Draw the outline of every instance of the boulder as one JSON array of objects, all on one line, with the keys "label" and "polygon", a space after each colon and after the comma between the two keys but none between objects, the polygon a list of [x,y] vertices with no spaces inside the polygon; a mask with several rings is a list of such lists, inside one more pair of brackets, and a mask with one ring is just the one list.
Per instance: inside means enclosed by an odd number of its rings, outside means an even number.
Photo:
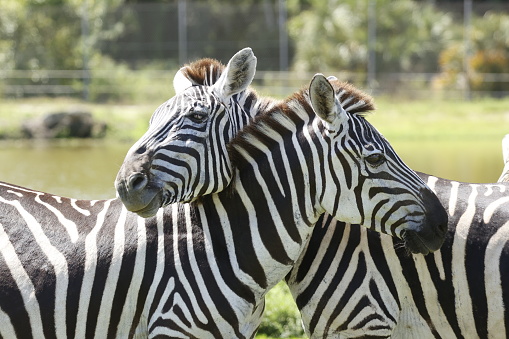
[{"label": "boulder", "polygon": [[24,122],[21,127],[23,135],[28,138],[41,138],[45,139],[56,138],[86,138],[103,136],[107,126],[103,123],[95,121],[90,112],[82,111],[70,111],[68,112],[60,112],[50,113],[40,117],[29,120]]}]

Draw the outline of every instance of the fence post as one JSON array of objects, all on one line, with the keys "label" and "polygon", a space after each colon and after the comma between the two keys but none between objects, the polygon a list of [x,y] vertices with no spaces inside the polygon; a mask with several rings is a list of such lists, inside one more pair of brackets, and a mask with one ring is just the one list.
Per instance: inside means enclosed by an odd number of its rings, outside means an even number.
[{"label": "fence post", "polygon": [[178,42],[179,64],[182,65],[187,62],[187,50],[188,46],[187,45],[187,7],[186,0],[179,0],[178,3]]},{"label": "fence post", "polygon": [[373,91],[376,86],[376,24],[377,26],[376,17],[376,3],[374,0],[370,0],[368,6],[368,54],[367,77],[367,84],[370,91]]},{"label": "fence post", "polygon": [[286,24],[287,26],[287,13],[286,0],[279,0],[279,15],[278,19],[279,27],[279,59],[280,71],[287,71],[289,66],[288,53],[288,38]]},{"label": "fence post", "polygon": [[82,95],[84,100],[88,102],[89,96],[90,74],[88,62],[89,56],[89,33],[88,10],[88,0],[85,0],[82,5],[81,28],[83,51],[82,55],[83,61],[82,69],[83,91]]},{"label": "fence post", "polygon": [[465,79],[465,100],[471,100],[472,94],[471,96],[470,80],[471,74],[470,67],[471,45],[471,28],[472,6],[472,0],[464,0],[464,49],[463,68]]}]

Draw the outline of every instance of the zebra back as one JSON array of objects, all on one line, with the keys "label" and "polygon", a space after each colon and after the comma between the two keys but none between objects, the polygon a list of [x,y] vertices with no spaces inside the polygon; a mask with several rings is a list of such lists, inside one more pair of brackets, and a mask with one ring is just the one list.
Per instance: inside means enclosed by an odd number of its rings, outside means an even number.
[{"label": "zebra back", "polygon": [[418,173],[436,193],[449,215],[448,233],[443,246],[436,253],[424,257],[410,254],[403,247],[399,240],[365,230],[361,227],[337,222],[329,216],[324,216],[314,231],[307,247],[287,278],[287,282],[301,312],[304,326],[308,335],[313,338],[352,337],[366,336],[400,338],[473,338],[506,337],[509,321],[509,316],[505,306],[509,303],[506,272],[509,268],[506,254],[509,213],[509,184],[474,184],[452,181]]}]

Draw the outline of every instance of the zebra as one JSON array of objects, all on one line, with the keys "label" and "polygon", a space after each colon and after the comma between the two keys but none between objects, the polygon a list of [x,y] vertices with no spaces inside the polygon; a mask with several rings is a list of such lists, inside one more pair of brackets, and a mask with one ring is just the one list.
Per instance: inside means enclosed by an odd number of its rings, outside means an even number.
[{"label": "zebra", "polygon": [[[127,210],[119,199],[101,200],[80,200],[62,197],[6,183],[0,183],[0,338],[39,338],[43,337],[70,338],[142,338],[159,336],[168,329],[159,323],[168,312],[167,306],[174,302],[175,312],[182,319],[190,315],[179,303],[203,306],[208,302],[207,298],[170,292],[176,278],[168,275],[171,265],[173,248],[165,242],[171,229],[162,224],[162,215],[153,218],[145,219]],[[274,101],[259,98],[253,90],[247,89],[256,68],[256,58],[250,49],[244,49],[232,57],[226,67],[214,60],[202,59],[184,67],[176,73],[173,84],[177,92],[199,78],[203,88],[216,84],[217,91],[227,90],[230,100],[222,102],[234,113],[228,123],[232,133],[251,120],[250,112],[270,108]],[[220,337],[221,333],[210,313],[197,312],[190,317],[207,330],[200,328],[188,333],[187,337]],[[200,194],[220,188],[228,178],[204,177],[213,188],[195,187]],[[185,217],[186,205],[176,205],[167,212]],[[187,286],[196,286],[197,280],[187,278],[178,283]],[[264,307],[260,307],[253,315],[255,328]],[[228,308],[219,314],[232,317],[233,311]],[[225,137],[229,136],[223,125],[218,125]],[[255,332],[246,325],[244,331],[248,333]],[[239,329],[235,329],[237,336],[242,337]],[[158,110],[167,110],[163,104]]]},{"label": "zebra", "polygon": [[[176,75],[174,83],[178,95],[157,109],[150,122],[166,131],[165,142],[179,144],[194,129],[175,120],[165,121],[172,113],[198,123],[204,118],[203,108],[214,109],[206,117],[209,122],[202,135],[212,135],[201,149],[186,141],[190,150],[214,152],[218,156],[210,158],[195,152],[194,167],[188,158],[171,157],[185,168],[181,180],[169,188],[186,190],[173,202],[166,194],[156,198],[160,204],[170,204],[163,208],[136,209],[137,214],[128,211],[120,199],[85,201],[56,196],[5,183],[0,184],[0,335],[6,338],[63,337],[194,337],[252,337],[261,319],[264,293],[288,271],[312,229],[307,215],[300,214],[302,205],[291,206],[295,220],[276,224],[244,210],[247,200],[239,201],[240,186],[255,184],[246,172],[237,170],[240,164],[248,169],[247,152],[257,152],[255,145],[248,145],[246,138],[268,128],[262,120],[257,128],[245,131],[235,145],[220,157],[223,145],[258,109],[271,112],[275,123],[271,136],[314,114],[305,94],[299,93],[285,102],[274,104],[261,101],[247,89],[256,61],[250,50],[243,50],[234,56],[223,71],[206,86],[194,85],[195,79],[215,66],[203,63],[198,71],[186,69]],[[364,190],[354,191],[352,195],[386,196],[376,205],[378,217],[383,217],[384,230],[404,238],[410,250],[423,252],[437,249],[442,241],[446,216],[432,192],[403,165],[385,142],[359,114],[347,117],[361,125],[362,141],[374,139],[373,152],[362,155],[366,162],[358,163],[366,176],[362,181]],[[332,140],[334,116],[327,110],[328,123],[315,117],[309,136],[315,141]],[[235,225],[252,226],[252,219],[267,233],[252,233],[259,237],[253,242],[249,233],[225,224],[223,211],[235,214]],[[151,155],[151,147],[162,133],[150,127],[148,132],[154,137],[138,143],[136,153],[140,157]],[[158,183],[137,174],[130,177],[130,189],[149,188]],[[171,168],[160,167],[168,158],[160,154],[150,167],[166,175],[172,174]],[[334,102],[318,100],[319,106],[346,114]],[[274,212],[278,210],[256,198],[252,205]],[[276,232],[283,232],[291,241],[276,243]],[[200,168],[205,171],[225,166],[208,174],[195,171],[187,176],[185,172]],[[369,226],[369,208],[358,211]],[[278,179],[284,189],[303,188]],[[352,189],[360,178],[345,175]],[[318,79],[318,90],[329,83],[322,77]],[[276,214],[280,221],[291,219],[292,215]],[[377,190],[372,181],[384,185],[390,182],[390,186]],[[233,153],[236,165],[227,169]],[[328,194],[328,205],[338,203]],[[273,249],[288,249],[288,253],[279,253]],[[318,143],[313,152],[323,151]],[[318,202],[311,197],[304,203]],[[354,216],[351,221],[359,221],[359,216]],[[324,211],[318,209],[314,218]],[[392,174],[402,174],[401,180]],[[352,149],[358,145],[351,140]],[[347,212],[337,211],[340,217]],[[340,201],[347,205],[352,200]],[[341,126],[347,133],[346,124]]]},{"label": "zebra", "polygon": [[[425,184],[399,159],[385,139],[365,120],[364,115],[371,107],[360,92],[337,82],[330,83],[323,75],[315,75],[308,90],[302,90],[263,112],[256,112],[254,120],[241,130],[228,144],[226,156],[222,146],[214,148],[209,125],[218,116],[229,118],[228,107],[221,104],[222,99],[201,86],[189,86],[175,97],[178,106],[163,115],[156,111],[148,131],[129,151],[116,179],[117,193],[127,209],[144,217],[157,217],[174,236],[173,248],[180,249],[174,256],[175,282],[170,292],[191,295],[213,306],[205,308],[205,303],[180,305],[186,312],[167,314],[166,326],[171,328],[171,323],[187,323],[186,335],[199,326],[195,318],[180,319],[185,314],[217,314],[215,325],[223,337],[245,337],[253,335],[264,307],[264,295],[287,274],[298,257],[320,215],[327,211],[337,219],[361,223],[373,229],[402,238],[407,248],[414,252],[427,253],[440,248],[447,218],[442,207]],[[215,170],[219,173],[232,173],[230,185],[215,193],[213,189],[200,189],[205,186],[191,179],[196,170],[203,167],[204,176],[210,167],[193,158],[196,149],[211,152],[219,148],[216,158],[231,160],[232,171]],[[348,114],[342,107],[337,96],[345,98],[344,102],[355,100],[358,111]],[[185,283],[192,278],[195,283],[191,287]],[[215,162],[224,166],[227,160]]]},{"label": "zebra", "polygon": [[498,182],[509,182],[509,134],[505,135],[502,141],[502,149],[503,153],[504,167],[501,174],[500,179],[499,177]]},{"label": "zebra", "polygon": [[370,231],[362,227],[335,221],[329,216],[323,216],[315,228],[305,250],[288,275],[286,281],[301,313],[305,331],[310,338],[398,338],[413,339],[442,338],[509,338],[509,312],[506,307],[509,303],[509,253],[507,249],[509,236],[509,183],[474,184],[448,180],[421,173],[417,174],[433,189],[449,213],[449,225],[445,242],[441,249],[428,256],[410,255],[401,245],[400,241],[388,236]]}]

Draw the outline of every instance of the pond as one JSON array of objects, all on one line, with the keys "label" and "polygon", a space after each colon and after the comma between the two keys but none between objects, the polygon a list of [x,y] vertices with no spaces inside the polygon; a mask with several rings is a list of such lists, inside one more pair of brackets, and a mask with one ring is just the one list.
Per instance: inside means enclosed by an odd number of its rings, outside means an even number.
[{"label": "pond", "polygon": [[[131,143],[96,141],[80,141],[75,140],[52,142],[43,141],[31,142],[5,142],[0,144],[0,180],[6,182],[59,195],[82,199],[103,199],[115,197],[113,183],[117,172]],[[501,144],[501,139],[491,138],[487,140],[426,140],[396,140],[391,143],[400,156],[412,169],[454,180],[473,182],[493,182],[497,180],[503,167]]]}]

